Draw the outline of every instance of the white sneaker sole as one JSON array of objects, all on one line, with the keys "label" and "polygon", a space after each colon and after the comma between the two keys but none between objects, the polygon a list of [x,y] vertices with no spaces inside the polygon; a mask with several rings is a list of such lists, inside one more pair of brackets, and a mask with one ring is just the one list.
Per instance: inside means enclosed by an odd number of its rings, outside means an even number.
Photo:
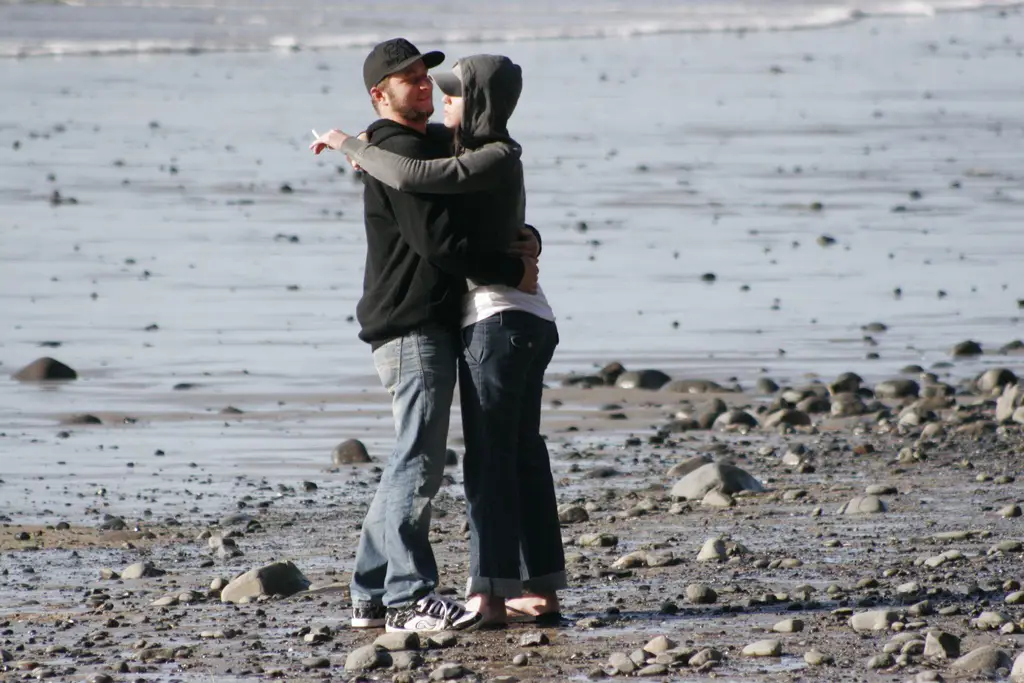
[{"label": "white sneaker sole", "polygon": [[352,628],[379,628],[385,626],[385,619],[352,618],[350,623]]}]

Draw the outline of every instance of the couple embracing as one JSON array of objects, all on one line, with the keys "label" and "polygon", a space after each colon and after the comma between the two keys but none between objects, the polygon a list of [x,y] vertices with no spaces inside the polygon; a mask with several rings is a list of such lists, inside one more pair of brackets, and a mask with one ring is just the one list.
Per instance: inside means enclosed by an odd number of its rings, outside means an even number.
[{"label": "couple embracing", "polygon": [[[422,632],[471,629],[514,621],[558,620],[558,590],[566,587],[564,558],[548,452],[539,430],[543,376],[558,341],[553,313],[537,283],[540,235],[525,222],[525,197],[520,148],[506,128],[523,88],[520,68],[505,56],[478,55],[458,60],[451,72],[430,76],[427,71],[445,60],[441,52],[420,53],[409,41],[398,37],[375,46],[364,62],[364,82],[379,119],[366,129],[367,142],[333,129],[311,144],[312,151],[341,150],[364,171],[364,213],[368,247],[362,297],[357,308],[361,339],[371,345],[377,374],[391,396],[397,440],[362,526],[351,587],[353,627]],[[464,603],[437,595],[438,571],[428,536],[432,501],[442,482],[450,408],[458,377],[465,445],[463,472],[470,531],[470,570]],[[444,125],[430,124],[435,84],[443,93]]]}]

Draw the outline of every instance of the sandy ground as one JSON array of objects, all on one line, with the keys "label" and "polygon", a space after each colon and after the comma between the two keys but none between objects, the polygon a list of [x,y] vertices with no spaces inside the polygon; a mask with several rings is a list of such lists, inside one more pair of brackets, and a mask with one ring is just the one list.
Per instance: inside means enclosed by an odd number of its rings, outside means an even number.
[{"label": "sandy ground", "polygon": [[[157,488],[145,491],[112,483],[95,491],[63,483],[64,491],[85,497],[94,523],[54,528],[62,513],[54,510],[49,524],[21,524],[18,508],[9,506],[0,535],[0,647],[6,652],[2,681],[49,677],[78,681],[103,672],[118,680],[424,680],[446,662],[463,666],[467,680],[572,680],[614,673],[613,653],[632,654],[660,635],[670,639],[676,662],[646,673],[658,680],[800,681],[909,681],[921,670],[956,677],[951,662],[910,654],[898,665],[866,668],[894,636],[940,629],[959,637],[961,653],[990,644],[1015,657],[1023,646],[1024,607],[1004,603],[1022,581],[1021,517],[1005,517],[1007,507],[1024,501],[1018,479],[1024,438],[1020,425],[995,425],[992,400],[966,394],[934,416],[942,431],[922,439],[921,426],[896,427],[900,401],[885,401],[894,412],[839,419],[815,413],[812,427],[664,432],[678,410],[698,413],[714,399],[760,414],[776,397],[737,393],[694,395],[614,388],[550,388],[545,424],[561,503],[585,506],[590,520],[563,525],[572,588],[563,594],[565,619],[559,627],[512,626],[505,630],[462,634],[443,647],[423,642],[412,671],[345,671],[346,656],[383,632],[351,629],[346,585],[360,523],[382,461],[273,476],[197,473],[180,478],[164,474]],[[698,453],[734,463],[763,482],[766,492],[736,495],[730,508],[674,499],[669,469]],[[431,530],[445,592],[457,595],[467,568],[460,468],[449,466]],[[313,583],[314,591],[238,605],[222,604],[210,583],[277,560],[291,560]],[[890,609],[897,625],[864,634],[847,624],[851,612]],[[875,484],[887,510],[878,514],[838,514],[839,507]],[[706,539],[717,537],[742,545],[747,551],[720,562],[695,560]],[[100,578],[104,567],[119,571],[141,560],[167,572],[164,576],[133,580]],[[242,556],[223,559],[210,551],[204,532],[232,533]],[[742,655],[745,645],[767,638],[778,639],[782,655],[759,658]],[[688,656],[706,647],[721,653],[721,661],[699,670],[686,664]],[[1002,631],[977,629],[971,622],[985,610],[1001,613]],[[686,588],[701,583],[718,594],[714,603],[693,605]],[[952,549],[963,554],[933,569],[919,561]],[[803,658],[812,649],[834,657],[834,664],[811,667]],[[796,633],[774,633],[771,627],[785,619],[798,619],[804,626]],[[610,534],[607,548],[581,545],[582,535]],[[653,552],[652,567],[620,560],[637,551]],[[154,607],[157,598],[190,592],[187,603]],[[305,643],[306,627],[331,629],[323,642]],[[787,465],[780,456],[802,443],[802,463]],[[291,404],[286,417],[296,411],[313,420],[319,411]],[[142,509],[140,514],[105,516],[107,510]],[[181,416],[170,412],[159,419],[181,425]],[[526,645],[540,631],[547,644]]]}]

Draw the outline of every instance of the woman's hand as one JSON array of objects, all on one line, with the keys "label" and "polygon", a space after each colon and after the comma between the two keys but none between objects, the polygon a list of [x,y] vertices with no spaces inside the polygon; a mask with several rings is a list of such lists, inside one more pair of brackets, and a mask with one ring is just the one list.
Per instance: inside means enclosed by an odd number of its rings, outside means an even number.
[{"label": "woman's hand", "polygon": [[517,239],[508,247],[508,253],[514,256],[525,257],[536,260],[539,256],[540,252],[540,244],[533,231],[527,228],[521,228],[518,233]]},{"label": "woman's hand", "polygon": [[340,150],[342,143],[351,136],[338,129],[333,129],[327,133],[323,134],[311,143],[309,147],[314,154],[318,155],[326,149]]}]

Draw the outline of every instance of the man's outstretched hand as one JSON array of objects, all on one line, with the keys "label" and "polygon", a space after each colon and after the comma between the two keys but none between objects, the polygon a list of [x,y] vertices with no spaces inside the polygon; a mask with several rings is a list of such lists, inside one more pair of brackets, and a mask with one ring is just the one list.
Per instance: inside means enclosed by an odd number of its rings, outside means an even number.
[{"label": "man's outstretched hand", "polygon": [[327,133],[321,135],[309,145],[309,149],[317,156],[326,149],[340,150],[342,143],[351,136],[337,129],[333,129]]},{"label": "man's outstretched hand", "polygon": [[537,259],[523,256],[522,259],[524,266],[524,273],[522,279],[517,287],[518,290],[531,294],[536,294],[538,285],[539,271]]}]

